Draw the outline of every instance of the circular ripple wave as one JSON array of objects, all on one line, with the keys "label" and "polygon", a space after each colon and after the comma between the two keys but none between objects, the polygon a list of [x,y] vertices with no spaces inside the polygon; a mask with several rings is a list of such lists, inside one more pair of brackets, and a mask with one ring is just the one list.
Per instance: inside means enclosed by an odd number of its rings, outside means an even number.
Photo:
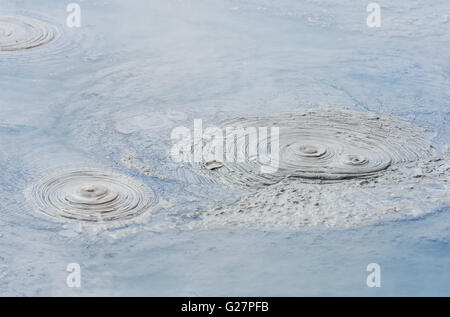
[{"label": "circular ripple wave", "polygon": [[[259,157],[252,159],[249,155],[249,145],[248,134],[238,134],[234,143],[226,141],[225,152],[240,151],[234,147],[241,141],[246,147],[240,150],[245,158],[244,162],[222,162],[213,169],[209,168],[207,162],[203,165],[205,173],[235,184],[249,186],[274,184],[285,178],[292,177],[310,181],[333,181],[359,177],[366,177],[386,169],[392,165],[415,161],[432,155],[432,146],[425,138],[422,130],[406,122],[388,115],[372,113],[365,113],[343,110],[311,110],[295,113],[286,113],[265,117],[238,118],[222,122],[221,126],[224,131],[228,128],[256,128],[267,127],[267,133],[258,135],[258,153],[267,146],[269,150],[273,148],[269,128],[279,127],[279,154],[268,164]],[[261,166],[271,166],[276,168],[270,172],[262,172]]]},{"label": "circular ripple wave", "polygon": [[26,193],[27,198],[32,201],[38,210],[52,217],[91,222],[111,221],[135,216],[150,208],[155,199],[154,193],[144,184],[120,174],[91,170],[77,170],[54,175],[43,179],[31,187]]},{"label": "circular ripple wave", "polygon": [[29,49],[43,45],[48,43],[55,39],[58,35],[58,30],[53,26],[45,22],[30,17],[22,16],[0,16],[0,51],[15,51]]}]

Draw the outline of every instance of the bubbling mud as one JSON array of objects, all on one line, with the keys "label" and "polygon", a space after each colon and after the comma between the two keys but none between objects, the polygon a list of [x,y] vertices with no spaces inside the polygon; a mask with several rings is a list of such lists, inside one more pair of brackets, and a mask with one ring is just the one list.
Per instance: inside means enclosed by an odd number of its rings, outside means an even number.
[{"label": "bubbling mud", "polygon": [[[269,230],[281,230],[317,226],[346,228],[385,221],[420,217],[450,204],[449,189],[450,159],[447,154],[438,153],[427,139],[423,130],[390,115],[326,109],[276,115],[269,117],[239,118],[223,122],[224,127],[279,127],[279,169],[273,174],[260,174],[260,165],[256,159],[243,162],[223,162],[210,168],[204,163],[202,171],[228,184],[238,185],[251,190],[231,204],[225,201],[212,209],[195,212],[184,217],[197,220],[189,223],[187,227],[194,228],[233,226],[255,226]],[[264,145],[266,140],[257,140]]]},{"label": "bubbling mud", "polygon": [[126,176],[119,174],[94,170],[77,170],[54,175],[43,179],[29,188],[25,193],[28,199],[32,202],[36,209],[52,217],[87,222],[96,222],[111,221],[135,216],[149,209],[154,202],[155,197],[152,191],[145,185]]},{"label": "bubbling mud", "polygon": [[47,23],[30,17],[20,16],[0,16],[0,51],[14,51],[30,49],[49,43],[57,37],[58,31],[55,27]]},{"label": "bubbling mud", "polygon": [[[286,178],[294,178],[311,182],[330,182],[353,178],[359,178],[371,176],[394,165],[415,161],[432,155],[432,147],[424,136],[422,131],[408,123],[388,115],[328,109],[326,110],[310,110],[297,113],[288,113],[265,117],[241,118],[226,121],[220,124],[224,127],[246,128],[251,127],[279,127],[279,153],[278,160],[270,162],[272,166],[279,166],[275,173],[260,174],[262,164],[258,160],[250,159],[242,163],[234,162],[223,162],[222,166],[216,164],[214,169],[208,168],[208,162],[203,166],[208,175],[219,178],[233,184],[252,187],[274,184]],[[265,139],[259,137],[258,142],[259,147],[272,144],[269,136]],[[244,142],[248,149],[248,142]]]}]

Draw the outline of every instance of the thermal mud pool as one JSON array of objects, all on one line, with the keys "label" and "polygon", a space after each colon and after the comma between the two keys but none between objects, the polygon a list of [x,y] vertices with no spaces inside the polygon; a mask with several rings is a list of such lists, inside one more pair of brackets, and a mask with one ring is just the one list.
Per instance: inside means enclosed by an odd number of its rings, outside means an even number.
[{"label": "thermal mud pool", "polygon": [[[322,0],[305,2],[253,0],[193,1],[81,1],[81,27],[69,27],[67,8],[57,0],[33,1],[3,0],[0,9],[0,227],[0,296],[33,296],[114,295],[141,296],[393,296],[450,295],[450,158],[448,148],[450,133],[449,63],[450,9],[447,1],[433,0],[426,8],[415,2],[382,4],[382,25],[378,28],[367,27],[366,3]],[[376,262],[381,270],[381,287],[367,287],[367,266]],[[81,287],[71,287],[66,278],[74,264],[80,268]]]}]

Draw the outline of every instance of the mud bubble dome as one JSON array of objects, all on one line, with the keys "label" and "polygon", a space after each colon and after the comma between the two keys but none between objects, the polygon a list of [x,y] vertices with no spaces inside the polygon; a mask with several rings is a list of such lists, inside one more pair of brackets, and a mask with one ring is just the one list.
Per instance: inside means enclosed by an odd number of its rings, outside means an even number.
[{"label": "mud bubble dome", "polygon": [[74,170],[53,175],[40,180],[25,191],[26,196],[37,210],[47,215],[55,218],[89,222],[96,222],[111,221],[135,216],[149,209],[155,201],[154,193],[146,185],[128,177],[120,174],[95,170]]},{"label": "mud bubble dome", "polygon": [[[243,117],[225,121],[221,123],[222,127],[246,128],[251,127],[279,127],[279,152],[276,173],[260,174],[261,166],[260,161],[248,159],[243,162],[225,162],[216,168],[212,169],[208,168],[208,161],[204,165],[205,172],[209,175],[233,184],[253,187],[274,184],[286,178],[294,178],[310,182],[333,182],[353,178],[362,178],[375,175],[391,166],[415,161],[432,155],[432,146],[424,136],[423,131],[404,121],[385,114],[365,113],[342,110],[310,110],[294,113],[286,113],[263,117]],[[258,146],[272,146],[267,132],[267,139],[258,138]],[[248,148],[249,144],[244,140],[243,144]],[[228,142],[225,150],[230,150]],[[237,138],[247,136],[243,134]]]}]

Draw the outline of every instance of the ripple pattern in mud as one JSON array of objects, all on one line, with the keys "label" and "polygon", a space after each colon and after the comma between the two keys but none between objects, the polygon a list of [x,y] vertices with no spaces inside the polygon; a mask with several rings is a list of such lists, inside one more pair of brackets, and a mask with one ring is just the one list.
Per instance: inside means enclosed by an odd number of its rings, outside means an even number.
[{"label": "ripple pattern in mud", "polygon": [[[253,127],[279,127],[279,153],[278,160],[272,161],[272,165],[278,166],[277,172],[262,174],[260,161],[255,159],[247,159],[244,163],[232,162],[224,162],[221,167],[210,170],[205,163],[205,172],[209,175],[215,176],[232,183],[247,186],[256,186],[276,183],[285,178],[292,177],[305,180],[330,181],[369,176],[396,164],[416,161],[432,154],[432,147],[423,135],[422,131],[408,123],[387,115],[328,109],[326,110],[312,110],[296,113],[288,113],[267,117],[239,118],[223,122],[222,127],[244,128]],[[259,149],[267,144],[271,147],[270,133],[268,130],[267,137],[259,137],[258,142]],[[234,143],[226,144],[226,151],[233,151]],[[246,147],[244,151],[248,152],[248,141],[242,140]],[[240,143],[238,138],[247,136],[242,135],[237,137],[236,144]]]},{"label": "ripple pattern in mud", "polygon": [[45,22],[33,18],[22,16],[0,16],[0,51],[15,51],[28,49],[40,46],[48,43],[56,38],[58,33],[56,28]]},{"label": "ripple pattern in mud", "polygon": [[34,185],[26,192],[27,198],[32,201],[36,208],[49,216],[80,221],[93,222],[109,221],[132,217],[150,208],[154,201],[154,194],[147,186],[123,175],[93,170],[81,170],[79,171],[72,171],[47,177]]}]

